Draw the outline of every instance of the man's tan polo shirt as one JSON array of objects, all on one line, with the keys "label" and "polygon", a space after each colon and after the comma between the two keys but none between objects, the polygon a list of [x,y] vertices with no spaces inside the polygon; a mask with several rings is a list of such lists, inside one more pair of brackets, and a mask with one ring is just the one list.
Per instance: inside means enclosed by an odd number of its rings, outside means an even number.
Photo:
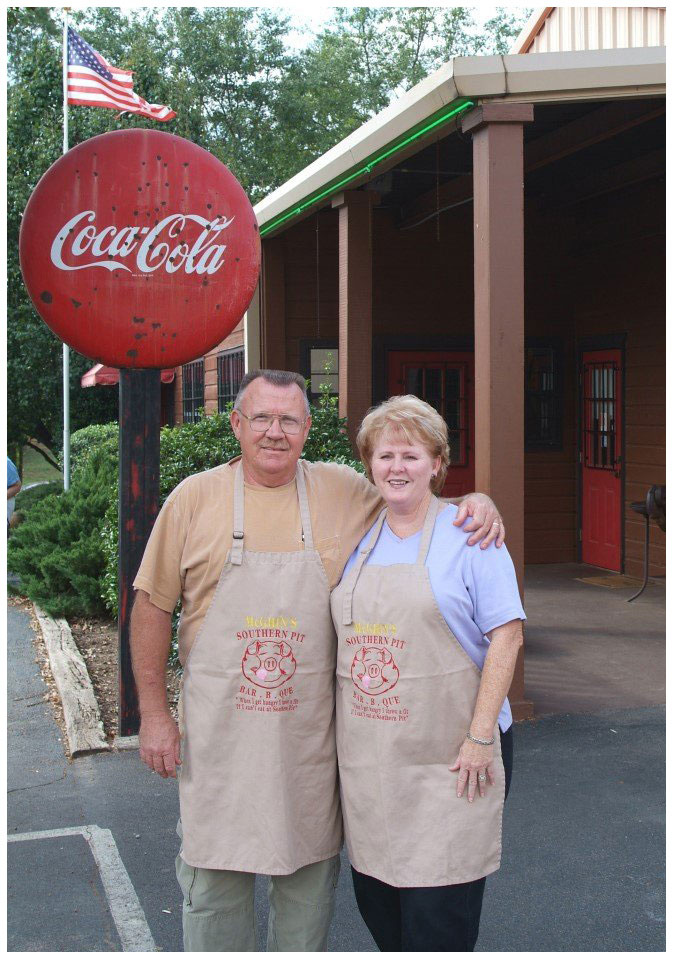
[{"label": "man's tan polo shirt", "polygon": [[[234,461],[189,477],[175,488],[164,503],[149,539],[134,586],[147,592],[153,605],[171,613],[181,595],[182,609],[179,633],[180,660],[184,663],[211,602],[232,540],[233,526],[233,491]],[[306,463],[306,482],[315,547],[319,553],[331,588],[338,584],[347,560],[384,504],[377,490],[365,477],[346,466],[332,463]],[[290,552],[303,549],[296,483],[294,479],[290,484],[274,488],[262,488],[245,485],[245,548],[254,551]]]}]

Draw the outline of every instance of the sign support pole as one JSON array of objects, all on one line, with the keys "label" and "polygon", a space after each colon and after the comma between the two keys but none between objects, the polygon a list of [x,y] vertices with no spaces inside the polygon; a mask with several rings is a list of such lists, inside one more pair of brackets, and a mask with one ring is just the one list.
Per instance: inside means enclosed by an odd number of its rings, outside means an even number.
[{"label": "sign support pole", "polygon": [[118,735],[122,737],[138,734],[140,722],[137,692],[132,670],[130,646],[130,620],[133,603],[133,581],[137,573],[148,538],[159,509],[160,382],[161,371],[121,369],[119,388],[120,418],[119,447],[118,639],[119,645],[119,710]]},{"label": "sign support pole", "polygon": [[[69,385],[70,363],[69,348],[67,344],[63,342],[62,349],[62,356],[63,378],[62,383],[63,405],[63,480],[64,490],[68,491],[70,487],[70,406]],[[63,51],[62,58],[63,80],[63,154],[67,153],[69,148],[67,84],[68,48],[67,42],[68,18],[68,12],[70,8],[66,7],[63,13]]]}]

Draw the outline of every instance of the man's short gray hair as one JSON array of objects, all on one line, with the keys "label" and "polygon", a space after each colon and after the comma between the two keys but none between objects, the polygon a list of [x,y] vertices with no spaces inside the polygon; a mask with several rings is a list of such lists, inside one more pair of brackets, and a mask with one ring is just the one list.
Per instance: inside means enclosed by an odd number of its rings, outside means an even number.
[{"label": "man's short gray hair", "polygon": [[244,392],[248,385],[256,379],[260,377],[266,381],[276,386],[284,387],[288,387],[294,384],[300,388],[304,397],[306,413],[307,417],[310,413],[310,409],[306,389],[306,382],[303,376],[297,373],[291,371],[277,370],[254,370],[246,373],[240,384],[239,389],[234,404],[234,409],[240,410]]}]

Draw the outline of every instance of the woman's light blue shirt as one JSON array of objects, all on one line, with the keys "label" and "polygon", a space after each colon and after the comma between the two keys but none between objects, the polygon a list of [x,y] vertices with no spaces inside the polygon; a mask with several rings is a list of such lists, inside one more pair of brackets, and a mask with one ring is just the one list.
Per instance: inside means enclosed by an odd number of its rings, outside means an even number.
[{"label": "woman's light blue shirt", "polygon": [[[461,527],[452,525],[457,513],[457,506],[448,503],[438,514],[426,562],[432,589],[441,612],[455,637],[478,667],[482,668],[489,645],[485,633],[512,620],[526,618],[520,599],[513,563],[505,545],[498,549],[492,544],[484,551],[478,546],[467,546],[468,537]],[[377,544],[368,559],[368,564],[382,566],[416,563],[422,532],[403,539],[396,536],[385,521]],[[506,697],[498,718],[500,729],[505,732],[513,722],[509,703]],[[348,576],[360,548],[370,537],[369,530],[351,556],[345,568],[343,577]]]}]

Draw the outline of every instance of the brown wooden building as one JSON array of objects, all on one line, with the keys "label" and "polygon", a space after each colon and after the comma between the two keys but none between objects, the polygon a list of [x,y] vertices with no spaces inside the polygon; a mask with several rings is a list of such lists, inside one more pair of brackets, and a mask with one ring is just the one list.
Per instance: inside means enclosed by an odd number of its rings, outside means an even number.
[{"label": "brown wooden building", "polygon": [[[644,520],[629,508],[653,484],[665,483],[665,338],[664,209],[665,79],[664,8],[542,8],[534,13],[509,55],[455,58],[273,193],[255,207],[263,242],[260,286],[241,328],[210,354],[175,375],[175,421],[191,418],[199,379],[207,412],[232,395],[244,368],[293,368],[317,383],[327,374],[353,432],[369,406],[395,393],[415,392],[440,409],[450,427],[452,462],[445,491],[452,496],[475,488],[491,493],[506,518],[509,548],[521,579],[524,564],[581,562],[639,577],[643,561]],[[649,573],[661,577],[665,573],[664,535],[652,530]],[[522,660],[510,695],[517,718],[531,714],[524,697]]]}]

